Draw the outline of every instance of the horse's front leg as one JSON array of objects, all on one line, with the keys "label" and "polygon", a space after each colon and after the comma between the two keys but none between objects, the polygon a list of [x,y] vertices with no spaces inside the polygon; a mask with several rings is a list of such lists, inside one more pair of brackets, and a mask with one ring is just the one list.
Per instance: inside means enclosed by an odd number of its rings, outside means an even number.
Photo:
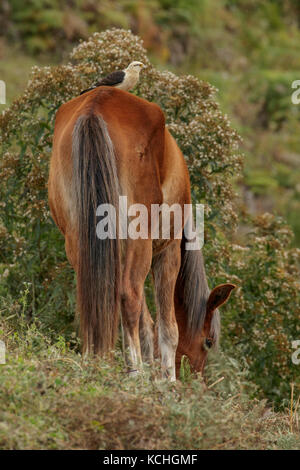
[{"label": "horse's front leg", "polygon": [[175,359],[176,351],[178,344],[178,328],[175,315],[174,298],[174,294],[177,277],[179,272],[181,255],[180,250],[180,240],[173,240],[164,250],[153,259],[153,270],[158,316],[158,344],[160,352],[163,376],[170,379],[172,381],[176,381]]}]

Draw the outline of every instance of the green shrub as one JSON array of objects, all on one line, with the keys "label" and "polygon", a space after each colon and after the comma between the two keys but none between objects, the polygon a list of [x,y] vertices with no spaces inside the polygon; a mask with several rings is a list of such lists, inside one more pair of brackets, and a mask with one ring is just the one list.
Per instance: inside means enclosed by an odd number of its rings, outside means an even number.
[{"label": "green shrub", "polygon": [[[228,307],[222,314],[223,348],[229,350],[233,356],[244,359],[248,366],[250,377],[259,387],[260,392],[279,404],[287,404],[290,392],[290,386],[292,382],[300,385],[300,367],[292,363],[292,341],[300,338],[300,316],[299,275],[300,249],[288,249],[293,235],[283,220],[270,214],[265,214],[252,220],[248,217],[245,221],[251,229],[243,246],[231,243],[220,237],[206,247],[208,253],[210,277],[216,282],[232,281],[239,286]],[[216,252],[219,262],[215,263],[213,256]]]}]

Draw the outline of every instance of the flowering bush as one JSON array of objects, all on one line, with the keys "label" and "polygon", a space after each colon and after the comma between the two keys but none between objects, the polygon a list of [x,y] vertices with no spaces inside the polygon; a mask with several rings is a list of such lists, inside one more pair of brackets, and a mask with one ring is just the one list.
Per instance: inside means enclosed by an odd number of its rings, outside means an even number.
[{"label": "flowering bush", "polygon": [[47,201],[47,180],[55,113],[59,106],[112,70],[125,67],[131,60],[140,60],[146,65],[135,93],[157,103],[164,109],[168,126],[183,151],[189,167],[194,201],[205,202],[207,235],[206,252],[208,272],[212,287],[219,281],[235,281],[240,287],[223,316],[224,344],[235,354],[246,358],[252,377],[268,397],[287,397],[290,382],[298,369],[290,367],[291,339],[297,339],[299,311],[297,258],[298,252],[289,250],[290,232],[270,215],[255,222],[256,236],[243,248],[230,242],[232,230],[237,220],[231,176],[241,174],[241,156],[237,153],[238,137],[214,100],[214,87],[191,76],[179,77],[169,72],[161,72],[151,65],[139,38],[124,30],[113,30],[97,33],[74,49],[68,64],[55,67],[34,68],[30,82],[22,97],[0,116],[1,158],[1,184],[0,243],[1,247],[0,290],[2,297],[18,298],[23,282],[30,283],[29,295],[23,312],[27,319],[38,318],[42,327],[71,337],[74,312],[74,275],[66,260],[63,240],[50,217]]}]

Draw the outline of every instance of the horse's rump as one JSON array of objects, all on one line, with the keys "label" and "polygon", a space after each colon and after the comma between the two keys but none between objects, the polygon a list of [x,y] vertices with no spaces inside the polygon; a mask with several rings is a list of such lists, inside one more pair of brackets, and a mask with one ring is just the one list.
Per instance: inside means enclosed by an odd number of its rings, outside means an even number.
[{"label": "horse's rump", "polygon": [[149,209],[151,204],[162,202],[161,179],[161,164],[164,154],[164,115],[158,106],[117,89],[102,87],[72,100],[61,106],[56,117],[54,138],[49,180],[49,201],[53,217],[65,237],[67,255],[77,274],[77,301],[84,344],[84,349],[98,353],[103,353],[113,348],[117,334],[119,318],[121,287],[121,277],[120,244],[118,237],[101,240],[96,237],[96,210],[100,204],[111,204],[115,209],[117,218],[116,228],[118,228],[119,195],[127,195],[129,205],[136,203],[143,204]]}]

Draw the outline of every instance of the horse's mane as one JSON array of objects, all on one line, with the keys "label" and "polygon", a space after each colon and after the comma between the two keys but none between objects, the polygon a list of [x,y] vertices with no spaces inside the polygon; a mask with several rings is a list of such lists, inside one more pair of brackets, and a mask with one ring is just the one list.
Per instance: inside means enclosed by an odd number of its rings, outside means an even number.
[{"label": "horse's mane", "polygon": [[[181,265],[178,280],[183,293],[183,302],[185,310],[187,314],[187,319],[188,329],[192,339],[196,333],[201,332],[204,326],[206,311],[206,305],[210,292],[207,281],[202,250],[186,250],[185,247],[186,239],[183,231],[183,236],[181,244]],[[220,317],[219,312],[217,309],[214,313],[211,324],[210,336],[213,340],[214,344],[218,344],[220,333]]]}]

